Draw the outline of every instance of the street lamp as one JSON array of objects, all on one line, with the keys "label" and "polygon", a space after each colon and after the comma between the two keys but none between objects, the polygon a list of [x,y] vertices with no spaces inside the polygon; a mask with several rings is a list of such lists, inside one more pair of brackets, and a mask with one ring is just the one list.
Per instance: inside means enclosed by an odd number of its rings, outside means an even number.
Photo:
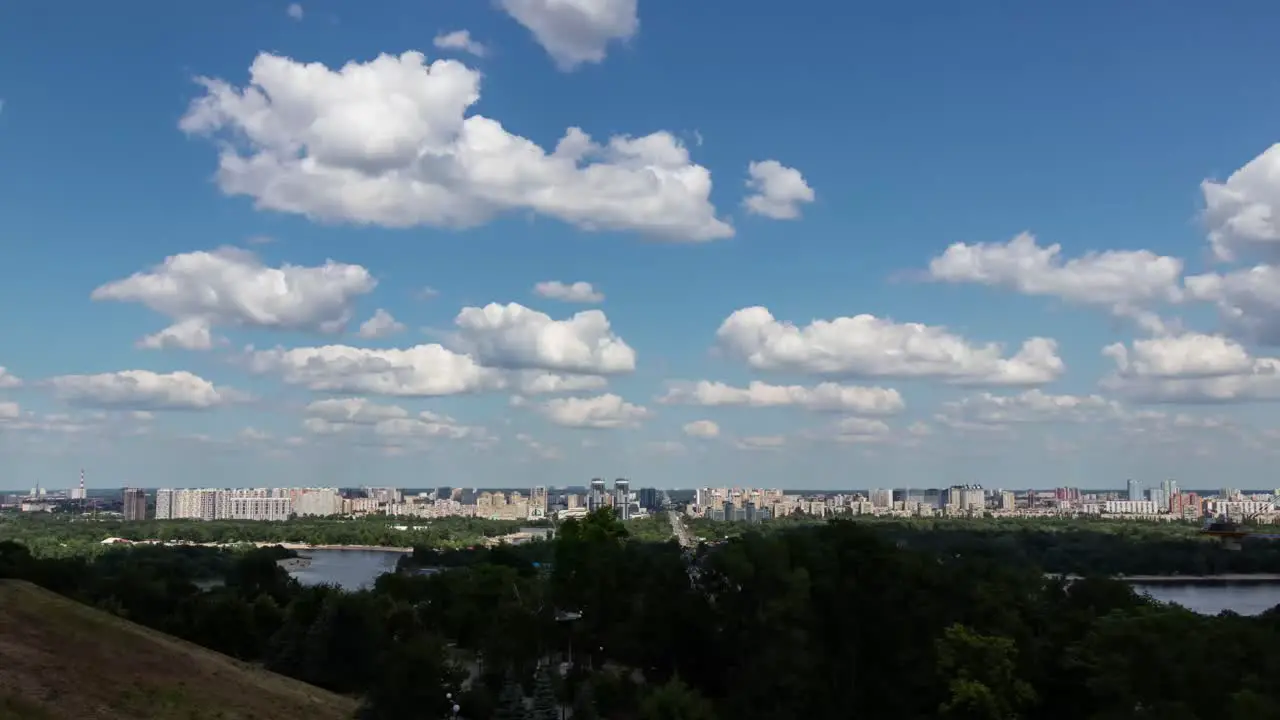
[{"label": "street lamp", "polygon": [[460,710],[460,706],[454,702],[454,698],[451,692],[446,694],[445,699],[450,705],[452,713],[452,717],[456,720],[457,717]]}]

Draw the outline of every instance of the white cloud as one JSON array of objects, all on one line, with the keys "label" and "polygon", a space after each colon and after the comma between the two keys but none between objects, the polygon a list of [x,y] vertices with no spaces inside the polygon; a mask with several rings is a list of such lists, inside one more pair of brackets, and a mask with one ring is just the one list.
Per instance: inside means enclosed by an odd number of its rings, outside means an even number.
[{"label": "white cloud", "polygon": [[68,375],[51,378],[48,382],[59,398],[72,404],[92,407],[125,408],[143,410],[205,410],[243,398],[241,394],[228,388],[216,387],[209,381],[186,371],[161,374],[143,370],[128,370],[119,372],[90,375]]},{"label": "white cloud", "polygon": [[1256,254],[1272,257],[1280,255],[1280,144],[1275,144],[1231,175],[1225,182],[1203,181],[1201,187],[1205,204],[1203,218],[1207,227],[1210,244],[1215,255],[1219,260],[1232,261],[1243,255]]},{"label": "white cloud", "polygon": [[265,442],[271,440],[273,436],[271,434],[253,427],[244,427],[237,435],[238,439],[245,442],[254,443]]},{"label": "white cloud", "polygon": [[1115,371],[1102,380],[1103,387],[1140,401],[1151,402],[1193,403],[1232,402],[1280,399],[1280,358],[1255,358],[1241,345],[1224,337],[1197,333],[1186,333],[1182,335],[1135,340],[1130,348],[1118,342],[1103,349],[1103,354],[1115,361]]},{"label": "white cloud", "polygon": [[15,420],[22,416],[21,409],[18,403],[12,402],[0,402],[0,421],[6,421]]},{"label": "white cloud", "polygon": [[1106,306],[1123,310],[1155,302],[1177,302],[1181,296],[1180,281],[1184,262],[1177,258],[1157,255],[1147,250],[1093,252],[1064,261],[1060,245],[1039,246],[1034,236],[1024,232],[1005,243],[953,244],[941,255],[930,260],[929,275],[934,280],[953,283],[970,283],[1005,288],[1022,294],[1052,297],[1075,303]]},{"label": "white cloud", "polygon": [[410,412],[397,406],[374,403],[364,398],[354,397],[350,398],[328,399],[313,402],[305,408],[305,414],[336,424],[372,425],[385,420],[408,418]]},{"label": "white cloud", "polygon": [[1097,395],[1051,395],[1036,388],[1016,395],[997,395],[982,393],[944,404],[936,420],[953,428],[967,429],[970,424],[997,426],[1012,424],[1047,422],[1084,422],[1093,420],[1116,419],[1121,416],[1121,408],[1116,402]]},{"label": "white cloud", "polygon": [[172,325],[156,333],[146,336],[137,342],[137,346],[146,349],[168,349],[207,350],[213,347],[214,341],[208,321],[200,316],[179,321]]},{"label": "white cloud", "polygon": [[527,395],[597,389],[607,384],[602,375],[628,373],[635,369],[635,352],[611,331],[606,315],[596,310],[581,312],[566,320],[556,321],[545,314],[514,304],[464,308],[455,319],[458,330],[450,340],[454,350],[439,344],[424,344],[405,349],[372,349],[339,345],[263,350],[247,349],[249,367],[253,372],[279,372],[287,383],[303,385],[319,391],[396,396],[440,396],[512,388]]},{"label": "white cloud", "polygon": [[636,352],[612,331],[606,315],[598,310],[583,311],[566,320],[553,320],[550,316],[515,303],[504,305],[492,303],[482,308],[472,307],[463,308],[456,318],[458,346],[471,354],[483,365],[508,369],[541,369],[556,372],[597,375],[631,373],[636,367]]},{"label": "white cloud", "polygon": [[1260,265],[1224,274],[1207,274],[1189,277],[1185,281],[1188,295],[1195,299],[1217,303],[1224,320],[1235,333],[1254,341],[1268,345],[1280,345],[1280,267],[1272,265]]},{"label": "white cloud", "polygon": [[436,48],[444,50],[457,50],[471,54],[477,57],[485,57],[488,53],[488,48],[483,44],[473,39],[468,30],[463,29],[446,33],[440,33],[434,38],[433,43]]},{"label": "white cloud", "polygon": [[379,308],[371,318],[360,325],[358,335],[363,338],[381,338],[404,331],[407,327],[397,320],[386,310]]},{"label": "white cloud", "polygon": [[295,20],[302,20],[304,16],[304,10],[302,5],[298,3],[291,3],[286,7],[286,12],[289,17]]},{"label": "white cloud", "polygon": [[568,284],[558,281],[538,282],[534,288],[534,294],[544,298],[575,303],[599,303],[604,301],[605,297],[603,293],[599,292],[589,282],[579,281]]},{"label": "white cloud", "polygon": [[994,343],[975,345],[941,327],[913,323],[899,324],[870,315],[817,320],[804,327],[778,321],[764,306],[738,309],[723,322],[716,335],[720,346],[727,354],[759,370],[789,371],[828,376],[922,378],[935,378],[962,385],[1038,385],[1050,382],[1062,374],[1066,366],[1056,353],[1056,342],[1046,338],[1028,338],[1014,356],[1005,358],[1001,345]]},{"label": "white cloud", "polygon": [[278,268],[266,267],[253,253],[237,248],[222,248],[213,252],[194,252],[171,256],[152,269],[97,287],[90,296],[97,301],[137,302],[174,320],[175,325],[140,342],[145,347],[181,347],[204,350],[211,346],[210,326],[243,326],[294,331],[337,332],[350,320],[354,299],[373,290],[377,282],[363,266],[329,262],[313,268],[286,264]]},{"label": "white cloud", "polygon": [[23,384],[21,380],[6,369],[4,366],[0,366],[0,389],[20,387]]},{"label": "white cloud", "polygon": [[637,0],[500,0],[500,5],[509,15],[533,34],[535,39],[549,54],[561,70],[569,71],[585,63],[600,63],[605,59],[607,47],[611,42],[630,40],[639,29]]},{"label": "white cloud", "polygon": [[595,397],[585,398],[574,397],[553,399],[543,404],[541,410],[545,417],[557,425],[574,428],[607,429],[630,427],[651,416],[651,412],[646,408],[632,404],[613,394],[606,394]]},{"label": "white cloud", "polygon": [[599,390],[607,387],[608,382],[606,378],[594,375],[564,375],[539,371],[519,371],[516,375],[515,387],[522,395],[536,395]]},{"label": "white cloud", "polygon": [[672,240],[705,241],[733,236],[733,228],[718,218],[710,201],[711,177],[709,170],[692,162],[685,147],[668,131],[640,137],[617,136],[601,147],[579,128],[570,128],[550,154],[529,139],[511,134],[497,121],[467,112],[480,98],[480,74],[454,59],[428,63],[420,52],[407,52],[398,57],[384,54],[366,63],[350,62],[336,72],[319,63],[303,64],[281,56],[260,53],[250,69],[251,85],[240,89],[218,79],[200,78],[207,93],[193,103],[180,124],[185,133],[216,137],[221,148],[217,180],[225,194],[252,196],[260,208],[304,215],[316,220],[399,227],[471,227],[507,211],[531,211],[591,231],[636,231]]},{"label": "white cloud", "polygon": [[764,450],[769,451],[781,449],[786,443],[786,437],[779,435],[774,435],[770,436],[750,436],[738,438],[734,441],[737,448],[745,450]]},{"label": "white cloud", "polygon": [[800,216],[800,205],[814,202],[815,194],[798,170],[784,166],[775,160],[749,163],[746,185],[752,193],[744,199],[743,205],[749,212],[775,219],[794,219]]},{"label": "white cloud", "polygon": [[251,346],[248,350],[249,367],[253,372],[279,372],[286,383],[302,385],[316,391],[375,394],[389,396],[422,397],[461,394],[504,387],[504,379],[500,371],[483,367],[470,356],[454,352],[438,344],[425,344],[403,349],[374,349],[335,345],[256,351]]},{"label": "white cloud", "polygon": [[559,448],[547,445],[527,434],[522,433],[516,435],[516,440],[533,453],[536,458],[543,460],[552,461],[562,459],[562,454]]},{"label": "white cloud", "polygon": [[417,291],[416,296],[419,299],[424,300],[428,300],[439,296],[440,294],[439,290],[429,286],[425,286]]},{"label": "white cloud", "polygon": [[753,380],[746,388],[733,387],[720,382],[700,381],[695,383],[679,382],[671,383],[666,394],[658,402],[718,406],[778,407],[795,406],[815,411],[843,412],[859,414],[884,415],[900,412],[906,406],[898,390],[879,387],[866,387],[824,383],[811,387],[795,385],[779,386]]},{"label": "white cloud", "polygon": [[487,438],[487,432],[482,428],[462,425],[452,417],[424,411],[414,415],[397,406],[376,404],[363,398],[345,398],[317,401],[306,407],[303,425],[308,432],[321,435],[358,434],[361,441],[380,446],[399,446],[421,440],[440,439],[459,440],[463,439],[480,440]]},{"label": "white cloud", "polygon": [[720,428],[717,423],[710,420],[698,420],[685,424],[682,428],[683,432],[688,436],[706,439],[717,438],[720,434]]},{"label": "white cloud", "polygon": [[883,442],[889,440],[892,433],[891,429],[884,421],[866,418],[851,417],[841,419],[835,424],[834,441],[845,443],[866,443]]}]

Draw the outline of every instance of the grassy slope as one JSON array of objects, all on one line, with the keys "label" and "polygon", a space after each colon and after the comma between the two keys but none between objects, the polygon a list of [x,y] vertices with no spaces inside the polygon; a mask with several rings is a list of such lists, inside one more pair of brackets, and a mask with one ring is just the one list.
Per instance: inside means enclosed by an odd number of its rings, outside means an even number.
[{"label": "grassy slope", "polygon": [[88,607],[23,582],[0,580],[0,719],[49,720],[68,718],[91,720],[347,720],[354,715],[355,702]]}]

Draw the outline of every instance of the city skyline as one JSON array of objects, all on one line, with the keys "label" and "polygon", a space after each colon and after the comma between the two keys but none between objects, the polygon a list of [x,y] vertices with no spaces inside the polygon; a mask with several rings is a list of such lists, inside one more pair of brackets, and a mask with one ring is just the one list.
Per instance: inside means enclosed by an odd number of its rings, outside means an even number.
[{"label": "city skyline", "polygon": [[[591,14],[544,2],[426,4],[397,0],[359,10],[320,0],[189,7],[146,1],[129,13],[87,2],[56,20],[38,4],[7,10],[0,41],[18,60],[0,72],[0,236],[8,238],[0,281],[0,487],[74,487],[81,467],[96,488],[402,485],[565,486],[567,477],[630,477],[634,487],[695,488],[707,483],[819,490],[851,487],[1123,487],[1126,480],[1271,488],[1280,447],[1280,264],[1280,145],[1268,75],[1280,6],[1240,16],[1177,8],[1155,26],[1141,7],[1039,8],[1013,16],[982,8],[861,8],[803,0],[780,15],[751,0],[730,18],[708,7],[632,0],[578,0]],[[1044,50],[1008,56],[1007,37]],[[66,62],[45,62],[52,41]]]}]

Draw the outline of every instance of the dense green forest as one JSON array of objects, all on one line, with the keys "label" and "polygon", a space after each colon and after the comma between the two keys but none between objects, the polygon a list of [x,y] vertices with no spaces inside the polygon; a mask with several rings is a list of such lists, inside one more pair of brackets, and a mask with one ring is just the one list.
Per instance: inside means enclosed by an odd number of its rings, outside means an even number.
[{"label": "dense green forest", "polygon": [[[456,701],[462,718],[554,718],[567,706],[576,718],[675,720],[811,718],[1101,720],[1126,718],[1256,720],[1280,717],[1280,609],[1255,617],[1207,617],[1147,600],[1121,582],[1094,576],[1071,583],[1044,577],[1046,558],[1090,575],[1141,566],[1132,572],[1187,572],[1205,562],[1273,569],[1274,553],[1262,544],[1232,553],[1179,529],[1066,526],[832,522],[783,525],[687,551],[672,542],[641,542],[606,511],[560,525],[554,542],[470,552],[423,545],[415,554],[419,565],[447,559],[441,572],[384,574],[371,589],[359,592],[297,585],[278,565],[279,550],[227,552],[205,548],[130,548],[88,557],[34,556],[22,542],[0,542],[0,577],[22,578],[145,624],[329,689],[363,697],[361,718],[444,718]],[[226,586],[201,591],[196,579],[221,572]]]},{"label": "dense green forest", "polygon": [[19,541],[31,548],[34,554],[77,556],[97,551],[89,547],[111,537],[135,540],[185,541],[200,543],[223,543],[256,542],[405,547],[423,546],[465,548],[481,543],[484,539],[508,534],[533,523],[457,517],[409,521],[376,516],[364,518],[297,518],[282,522],[223,520],[166,520],[124,521],[118,518],[98,519],[60,514],[12,513],[0,515],[0,538]]}]

